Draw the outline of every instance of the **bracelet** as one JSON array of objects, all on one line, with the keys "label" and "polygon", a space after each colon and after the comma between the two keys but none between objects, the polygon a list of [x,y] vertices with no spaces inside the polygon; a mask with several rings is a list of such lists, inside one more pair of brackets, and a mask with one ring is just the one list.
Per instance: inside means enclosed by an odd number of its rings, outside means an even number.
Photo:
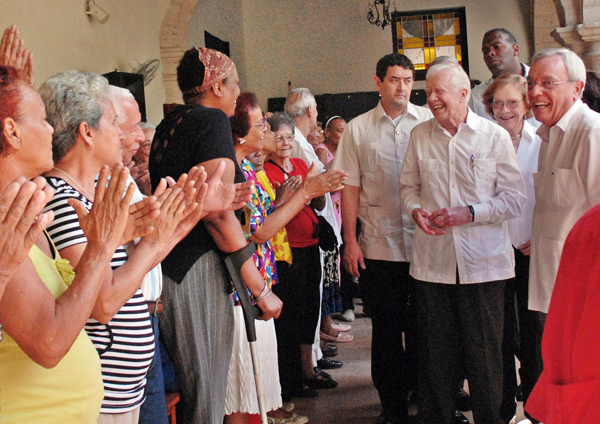
[{"label": "bracelet", "polygon": [[265,285],[262,291],[258,297],[254,298],[254,302],[253,303],[255,304],[260,301],[267,297],[267,296],[271,294],[271,290],[268,285],[268,284],[265,283]]},{"label": "bracelet", "polygon": [[472,222],[474,222],[475,218],[475,213],[474,209],[472,205],[468,205],[467,207],[468,207],[470,212],[472,216]]}]

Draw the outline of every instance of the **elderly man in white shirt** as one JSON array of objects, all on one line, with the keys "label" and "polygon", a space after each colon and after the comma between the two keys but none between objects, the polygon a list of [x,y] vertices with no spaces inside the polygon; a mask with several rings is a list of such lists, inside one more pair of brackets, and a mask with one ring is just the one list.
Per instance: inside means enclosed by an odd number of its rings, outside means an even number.
[{"label": "elderly man in white shirt", "polygon": [[473,113],[467,106],[470,93],[470,79],[459,65],[448,63],[431,67],[427,73],[426,88],[429,106],[435,118],[413,128],[400,179],[402,201],[405,210],[418,226],[413,241],[413,254],[410,272],[417,281],[417,300],[420,366],[419,390],[421,402],[419,413],[424,423],[453,423],[457,381],[461,376],[461,361],[469,382],[475,423],[504,424],[500,414],[502,395],[502,350],[504,295],[504,280],[514,277],[514,256],[506,221],[519,216],[526,197],[526,189],[509,135],[505,130]]},{"label": "elderly man in white shirt", "polygon": [[529,309],[540,312],[540,319],[543,324],[549,307],[564,243],[573,226],[582,215],[600,201],[600,114],[589,109],[580,99],[585,85],[586,69],[581,59],[574,53],[565,48],[543,50],[534,55],[530,72],[527,78],[529,97],[536,119],[543,124],[536,133],[542,138],[537,172],[534,176],[536,202],[533,217],[529,294]]},{"label": "elderly man in white shirt", "polygon": [[[378,61],[374,81],[382,99],[376,107],[349,122],[339,143],[333,168],[346,170],[349,176],[342,194],[343,235],[345,244],[344,267],[359,280],[371,309],[372,325],[371,374],[379,395],[383,411],[376,424],[407,422],[407,394],[416,387],[414,307],[414,282],[409,275],[409,269],[414,224],[402,210],[397,182],[407,149],[410,132],[416,125],[431,118],[431,111],[409,103],[414,77],[414,66],[406,56],[396,53],[385,56]],[[361,232],[357,241],[356,229],[357,217],[361,224]],[[404,347],[402,333],[406,334]]]},{"label": "elderly man in white shirt", "polygon": [[[288,95],[285,105],[285,111],[293,118],[296,125],[296,130],[294,133],[294,142],[291,156],[295,158],[301,158],[306,164],[310,168],[314,163],[319,174],[325,172],[324,165],[318,158],[311,144],[307,141],[306,136],[317,128],[317,105],[314,97],[307,88],[298,88],[291,91]],[[334,361],[324,357],[320,348],[320,331],[321,322],[319,321],[312,350],[312,362],[315,367],[320,364],[326,363],[328,368],[338,368],[343,365],[341,361]],[[325,198],[325,208],[321,211],[316,211],[316,213],[324,217],[331,226],[336,236],[338,242],[338,246],[342,244],[342,239],[339,231],[330,193],[326,193]],[[329,260],[321,250],[321,263],[323,269],[325,261]],[[354,336],[343,334],[342,336],[348,341],[352,340]],[[321,282],[321,292],[323,288],[323,279]],[[303,351],[303,355],[308,354]]]}]

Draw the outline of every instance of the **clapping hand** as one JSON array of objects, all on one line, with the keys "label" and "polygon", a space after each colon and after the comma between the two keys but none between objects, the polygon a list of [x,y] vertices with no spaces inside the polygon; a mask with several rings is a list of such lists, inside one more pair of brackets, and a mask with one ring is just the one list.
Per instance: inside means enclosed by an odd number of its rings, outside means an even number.
[{"label": "clapping hand", "polygon": [[13,25],[6,29],[0,42],[0,65],[7,66],[12,66],[20,72],[23,78],[27,80],[32,87],[34,83],[33,53],[24,47],[24,41],[20,37],[19,31],[16,25]]},{"label": "clapping hand", "polygon": [[112,171],[112,176],[107,183],[110,172],[108,166],[103,166],[100,172],[96,186],[93,205],[89,213],[81,202],[73,198],[68,201],[78,215],[80,225],[86,237],[89,244],[95,243],[99,246],[114,252],[122,243],[130,216],[130,204],[136,188],[131,185],[125,190],[129,175],[129,170],[121,165],[116,165]]}]

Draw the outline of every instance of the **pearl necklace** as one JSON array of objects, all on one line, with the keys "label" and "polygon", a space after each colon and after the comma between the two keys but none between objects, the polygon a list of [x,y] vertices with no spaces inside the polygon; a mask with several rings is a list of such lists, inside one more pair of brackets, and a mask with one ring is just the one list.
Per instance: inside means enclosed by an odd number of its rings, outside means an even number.
[{"label": "pearl necklace", "polygon": [[511,140],[515,140],[516,139],[522,135],[522,133],[520,133],[514,136],[511,136]]},{"label": "pearl necklace", "polygon": [[70,178],[75,184],[87,197],[90,201],[94,199],[94,196],[93,196],[86,190],[71,176],[65,171],[56,167],[53,167],[53,170],[54,169],[61,172]]}]

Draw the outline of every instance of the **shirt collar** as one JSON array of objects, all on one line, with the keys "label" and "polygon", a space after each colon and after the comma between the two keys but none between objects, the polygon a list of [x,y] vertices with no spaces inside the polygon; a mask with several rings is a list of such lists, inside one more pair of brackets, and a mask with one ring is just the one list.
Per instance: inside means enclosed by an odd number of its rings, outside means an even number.
[{"label": "shirt collar", "polygon": [[[481,127],[482,119],[469,108],[468,109],[467,118],[465,123],[460,123],[458,127],[457,134],[466,127],[471,129],[473,131],[479,131]],[[452,137],[452,136],[440,123],[436,121],[436,126],[446,134]]]},{"label": "shirt collar", "polygon": [[[373,123],[374,125],[378,123],[385,117],[390,117],[386,113],[380,101],[377,105],[374,110],[374,116],[373,114],[374,121]],[[416,106],[409,102],[408,102],[404,112],[402,116],[410,115],[411,116],[418,119]],[[390,120],[391,122],[391,117]]]},{"label": "shirt collar", "polygon": [[559,128],[563,133],[566,132],[570,122],[579,109],[583,106],[583,103],[579,98],[572,106],[561,118],[553,127],[549,127],[544,124],[541,125],[537,131],[537,133],[543,141],[548,142],[550,137],[550,132],[552,128]]}]

